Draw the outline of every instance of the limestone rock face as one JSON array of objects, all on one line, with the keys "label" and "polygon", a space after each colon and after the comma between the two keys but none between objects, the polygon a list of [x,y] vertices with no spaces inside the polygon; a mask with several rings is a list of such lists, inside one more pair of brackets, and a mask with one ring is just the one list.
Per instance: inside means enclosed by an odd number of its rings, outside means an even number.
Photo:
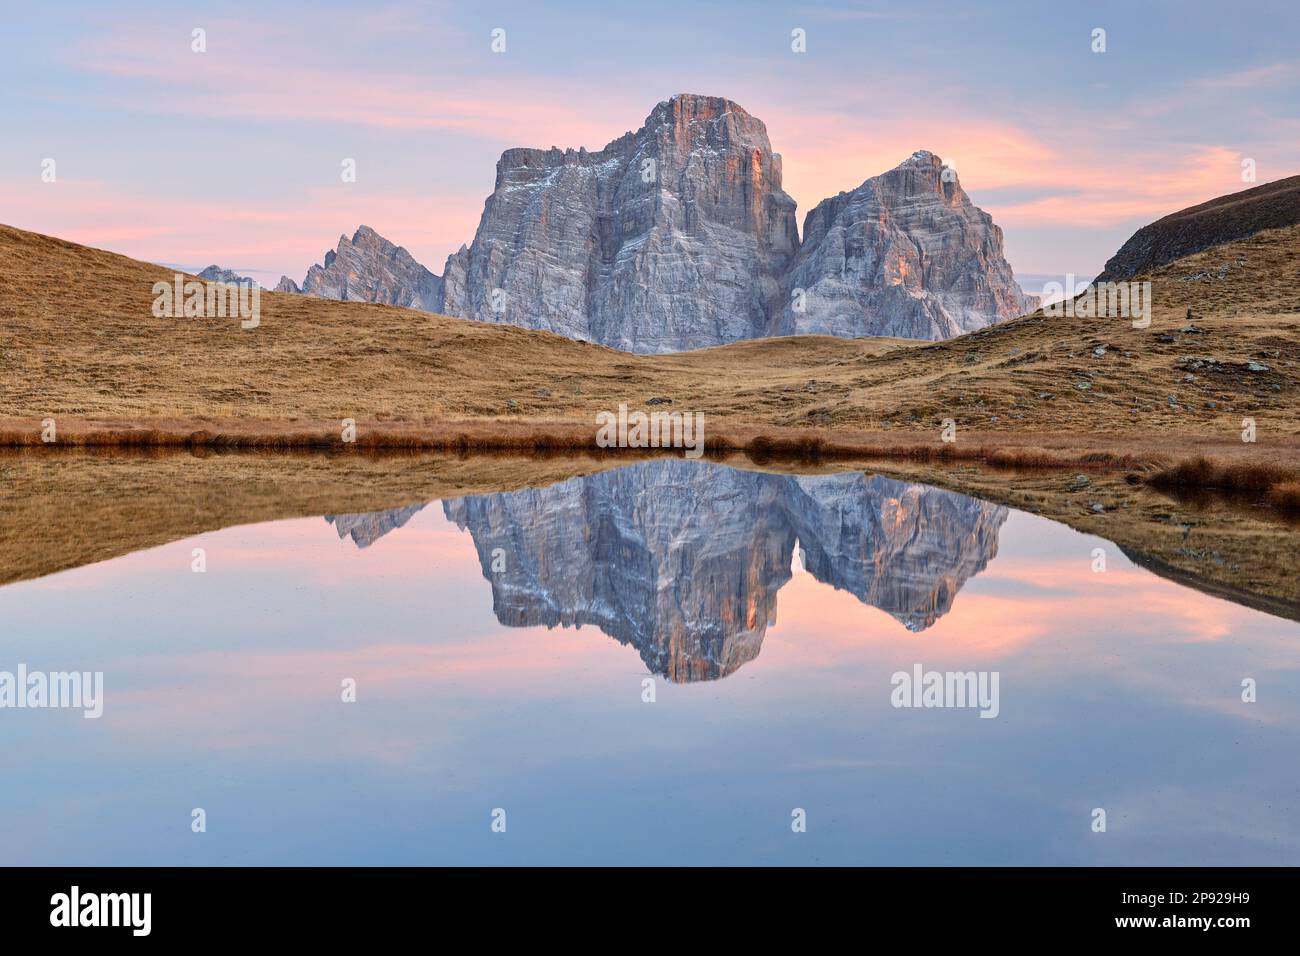
[{"label": "limestone rock face", "polygon": [[287,276],[282,275],[279,281],[273,291],[279,293],[301,294],[302,290],[295,281]]},{"label": "limestone rock face", "polygon": [[823,201],[806,216],[802,245],[785,281],[786,294],[775,326],[778,334],[824,334],[840,336],[889,336],[920,339],[945,339],[1033,311],[1038,298],[1023,294],[1003,254],[1003,236],[988,214],[973,205],[955,176],[934,153],[920,150],[894,169],[869,179],[855,189]]},{"label": "limestone rock face", "polygon": [[[492,585],[494,614],[505,626],[595,626],[618,641],[633,646],[651,671],[679,682],[713,679],[726,675],[757,655],[765,630],[775,617],[777,590],[790,578],[793,533],[776,502],[781,487],[759,474],[669,459],[570,480],[550,487],[448,500],[443,505],[447,518],[472,534],[484,576]],[[497,548],[504,557],[504,570],[492,570],[492,554]]]},{"label": "limestone rock face", "polygon": [[764,124],[727,99],[682,94],[657,105],[639,131],[626,134],[600,150],[512,149],[504,153],[473,244],[450,257],[445,272],[443,311],[451,315],[542,329],[635,352],[657,353],[709,346],[766,335],[784,271],[798,244],[794,201],[781,190],[781,158],[772,153]]},{"label": "limestone rock face", "polygon": [[[323,264],[313,265],[308,271],[301,288],[301,292],[329,299],[382,303],[434,312],[439,311],[442,301],[442,280],[416,261],[405,248],[395,245],[364,224],[350,238],[341,235],[336,249],[326,253]],[[292,281],[285,277],[277,287],[277,291],[295,291]]]},{"label": "limestone rock face", "polygon": [[598,151],[518,148],[504,151],[473,242],[448,257],[442,278],[364,225],[309,271],[300,289],[286,276],[275,290],[406,306],[486,322],[511,324],[641,353],[676,352],[772,335],[817,334],[944,339],[1029,312],[1038,304],[1019,288],[1003,255],[1002,233],[930,152],[917,152],[900,166],[819,204],[807,218],[800,244],[793,201],[782,189],[782,159],[772,151],[764,124],[729,99],[683,93],[657,105],[639,130],[625,134]]},{"label": "limestone rock face", "polygon": [[959,588],[971,577],[979,573],[997,553],[998,533],[1008,514],[1005,508],[959,494],[884,477],[853,474],[788,478],[787,508],[799,539],[801,565],[817,579],[852,594],[861,601],[886,612],[912,631],[924,631],[950,610]]},{"label": "limestone rock face", "polygon": [[199,278],[209,281],[233,285],[242,285],[250,287],[257,287],[258,283],[250,277],[240,275],[231,270],[222,268],[214,264],[207,267],[197,274]]}]

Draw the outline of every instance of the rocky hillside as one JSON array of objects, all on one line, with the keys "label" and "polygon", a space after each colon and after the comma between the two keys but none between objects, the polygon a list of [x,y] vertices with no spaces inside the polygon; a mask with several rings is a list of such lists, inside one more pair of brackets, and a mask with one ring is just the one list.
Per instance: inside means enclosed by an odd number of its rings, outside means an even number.
[{"label": "rocky hillside", "polygon": [[[172,282],[175,270],[0,225],[0,373],[0,426],[37,434],[43,417],[59,416],[61,437],[77,431],[72,418],[146,428],[249,432],[271,427],[338,434],[339,419],[352,416],[362,429],[426,431],[454,427],[521,435],[544,428],[578,428],[591,441],[595,414],[625,403],[704,412],[711,438],[735,429],[817,427],[857,443],[863,431],[935,443],[945,417],[957,421],[965,444],[975,430],[1001,445],[1059,445],[1111,448],[1138,443],[1143,454],[1187,455],[1198,442],[1215,442],[1215,454],[1284,454],[1280,443],[1300,438],[1300,226],[1265,231],[1170,264],[1152,272],[1152,325],[1135,330],[1130,322],[1034,314],[938,343],[877,338],[773,337],[673,355],[637,356],[545,333],[375,304],[271,293],[261,296],[261,324],[252,332],[233,322],[182,322],[152,315],[154,282]],[[1260,422],[1260,445],[1243,445],[1239,436],[1243,415]]]},{"label": "rocky hillside", "polygon": [[1103,272],[1096,281],[1122,281],[1212,247],[1246,238],[1263,231],[1300,224],[1300,176],[1295,176],[1227,195],[1170,214],[1138,230],[1107,263]]},{"label": "rocky hillside", "polygon": [[783,334],[825,334],[850,337],[879,336],[937,340],[949,338],[1034,311],[1038,299],[1023,294],[1004,256],[1002,231],[964,193],[954,171],[929,151],[918,151],[896,168],[819,204],[806,218],[802,245],[790,271],[778,331]]}]

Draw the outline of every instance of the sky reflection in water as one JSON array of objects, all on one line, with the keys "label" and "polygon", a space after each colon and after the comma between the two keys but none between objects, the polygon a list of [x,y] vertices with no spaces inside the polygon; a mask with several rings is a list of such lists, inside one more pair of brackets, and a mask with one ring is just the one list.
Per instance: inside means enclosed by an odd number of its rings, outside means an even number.
[{"label": "sky reflection in water", "polygon": [[[944,491],[859,475],[795,478],[678,461],[655,461],[552,486],[359,516],[303,519],[232,528],[0,590],[4,669],[104,670],[106,706],[98,722],[71,711],[0,711],[8,774],[0,799],[0,859],[9,864],[541,863],[1294,864],[1300,861],[1297,785],[1300,762],[1300,625],[1200,594],[1133,566],[1115,546],[1048,521]],[[889,677],[920,662],[926,669],[1000,672],[1000,716],[988,721],[969,709],[894,709]],[[190,833],[190,808],[207,810],[208,833]],[[1108,833],[1091,833],[1091,808],[1107,808]],[[357,679],[359,702],[340,702],[342,678]],[[192,548],[207,549],[208,573],[190,572]],[[1257,679],[1258,703],[1240,701],[1242,678]],[[492,808],[507,810],[507,833],[490,832]],[[808,832],[791,833],[792,808],[807,810]],[[1091,572],[1093,548],[1106,548],[1108,571]],[[656,676],[656,703],[641,702],[645,677]],[[505,556],[506,571],[492,571],[494,548]]]}]

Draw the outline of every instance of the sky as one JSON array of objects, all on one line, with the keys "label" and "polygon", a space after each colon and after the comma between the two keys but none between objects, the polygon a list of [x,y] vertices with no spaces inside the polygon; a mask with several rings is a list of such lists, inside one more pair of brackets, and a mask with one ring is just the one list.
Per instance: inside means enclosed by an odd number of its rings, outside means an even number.
[{"label": "sky", "polygon": [[[1068,273],[1091,277],[1136,228],[1169,212],[1244,188],[1242,160],[1253,160],[1258,184],[1300,173],[1300,5],[1288,2],[1033,4],[680,2],[370,3],[19,3],[4,0],[0,73],[0,222],[188,270],[216,263],[272,284],[284,273],[297,280],[346,234],[367,223],[439,274],[447,255],[472,239],[502,150],[514,146],[598,148],[641,123],[656,103],[680,92],[727,96],[765,122],[801,218],[820,201],[899,164],[918,148],[934,151],[955,166],[968,193],[1004,229],[1007,257],[1029,292]],[[806,31],[806,53],[791,49],[795,29]],[[343,182],[341,168],[355,160],[356,182]],[[493,52],[493,30],[504,30],[505,51]],[[1093,52],[1096,29],[1105,30],[1105,52]],[[205,52],[194,51],[194,30],[204,30]],[[51,158],[55,181],[43,181]]]}]

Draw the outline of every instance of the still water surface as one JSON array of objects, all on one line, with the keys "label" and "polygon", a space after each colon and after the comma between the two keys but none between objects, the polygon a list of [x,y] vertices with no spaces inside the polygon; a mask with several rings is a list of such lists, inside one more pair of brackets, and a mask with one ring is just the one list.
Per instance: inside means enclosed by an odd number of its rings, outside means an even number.
[{"label": "still water surface", "polygon": [[[0,789],[0,864],[816,863],[923,864],[1300,864],[1300,625],[1201,594],[1134,566],[1115,545],[1042,519],[946,491],[858,474],[798,478],[662,459],[541,488],[368,513],[234,527],[0,590],[0,669],[103,671],[104,716],[92,721],[71,710],[0,710],[6,785]],[[922,669],[998,674],[998,716],[985,720],[975,708],[894,708],[892,676]],[[205,809],[207,832],[191,832],[191,810]],[[1258,701],[1242,702],[1244,678],[1257,681]],[[343,680],[356,681],[356,703],[341,701]],[[1106,810],[1106,833],[1093,832],[1094,807]],[[193,573],[194,548],[205,550],[207,572]],[[806,812],[806,832],[792,832],[794,809]],[[506,832],[492,832],[495,808],[505,810]],[[1105,549],[1106,571],[1094,573],[1095,548]]]}]

